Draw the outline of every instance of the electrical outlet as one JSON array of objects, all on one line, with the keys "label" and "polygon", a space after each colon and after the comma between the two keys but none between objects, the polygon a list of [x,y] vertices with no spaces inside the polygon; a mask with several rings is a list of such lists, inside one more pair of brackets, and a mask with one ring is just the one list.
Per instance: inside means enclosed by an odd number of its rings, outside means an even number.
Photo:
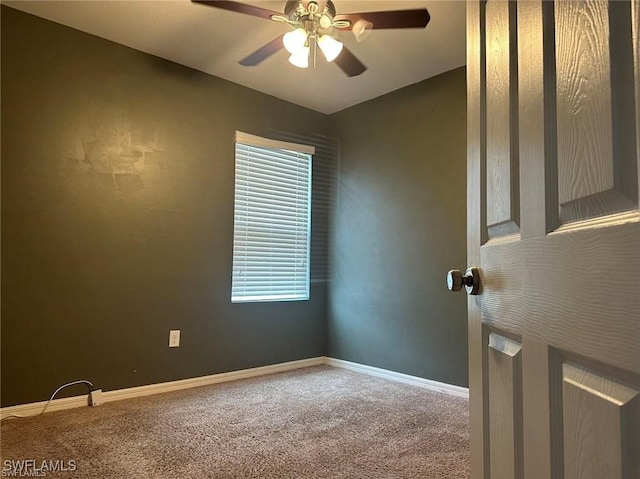
[{"label": "electrical outlet", "polygon": [[170,330],[169,339],[169,347],[179,347],[180,343],[180,330]]},{"label": "electrical outlet", "polygon": [[101,404],[102,404],[103,400],[102,399],[102,391],[101,389],[97,389],[90,392],[90,405],[93,406],[97,406]]}]

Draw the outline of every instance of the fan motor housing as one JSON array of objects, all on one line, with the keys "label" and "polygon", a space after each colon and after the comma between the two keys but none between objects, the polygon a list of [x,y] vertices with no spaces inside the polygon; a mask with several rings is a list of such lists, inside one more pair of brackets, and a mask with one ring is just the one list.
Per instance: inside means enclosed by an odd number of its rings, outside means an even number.
[{"label": "fan motor housing", "polygon": [[[336,15],[336,10],[333,1],[329,0],[317,2],[306,0],[288,0],[285,5],[284,9],[284,13],[291,21],[298,22],[308,19],[310,14],[314,13],[319,16],[326,16],[332,21],[334,16]],[[318,10],[317,12],[311,12],[309,6],[311,3],[318,5],[324,3],[325,5],[322,11]]]}]

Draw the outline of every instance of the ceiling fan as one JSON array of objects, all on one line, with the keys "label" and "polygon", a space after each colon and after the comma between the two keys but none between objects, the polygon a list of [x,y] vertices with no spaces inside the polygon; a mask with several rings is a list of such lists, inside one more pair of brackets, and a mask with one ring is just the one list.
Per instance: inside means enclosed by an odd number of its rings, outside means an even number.
[{"label": "ceiling fan", "polygon": [[328,62],[334,61],[343,72],[350,77],[362,74],[367,68],[355,55],[336,39],[338,31],[351,30],[358,42],[363,41],[373,29],[425,28],[431,18],[426,8],[407,10],[337,14],[333,0],[286,0],[283,13],[234,1],[218,0],[192,0],[192,2],[288,24],[294,29],[277,37],[238,62],[244,66],[255,66],[282,49],[286,50],[290,53],[289,62],[301,68],[307,68],[312,53],[314,66],[318,47]]}]

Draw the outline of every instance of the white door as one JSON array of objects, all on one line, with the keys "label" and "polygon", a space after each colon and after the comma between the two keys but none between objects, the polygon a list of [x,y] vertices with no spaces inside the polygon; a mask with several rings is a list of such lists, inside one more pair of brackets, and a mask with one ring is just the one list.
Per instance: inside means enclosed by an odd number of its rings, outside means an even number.
[{"label": "white door", "polygon": [[640,11],[639,1],[521,2],[469,1],[467,13],[468,139],[468,265],[480,268],[481,288],[478,295],[469,296],[470,395],[472,478],[500,479],[640,479],[640,213],[638,209],[640,99],[638,26]]}]

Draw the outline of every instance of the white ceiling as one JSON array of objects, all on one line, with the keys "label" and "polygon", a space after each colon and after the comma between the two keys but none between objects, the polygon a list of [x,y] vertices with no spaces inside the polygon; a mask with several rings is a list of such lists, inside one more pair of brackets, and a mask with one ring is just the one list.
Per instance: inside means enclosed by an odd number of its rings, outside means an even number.
[{"label": "white ceiling", "polygon": [[[283,24],[247,15],[196,4],[188,0],[146,0],[124,1],[116,0],[30,1],[2,1],[9,6],[190,67],[323,113],[332,113],[455,68],[465,64],[465,1],[379,1],[333,0],[338,13],[397,10],[427,7],[432,18],[426,29],[376,30],[362,43],[357,43],[350,32],[341,32],[339,39],[369,68],[361,76],[349,78],[336,65],[328,64],[319,56],[316,68],[300,69],[288,64],[286,51],[279,52],[255,67],[243,67],[236,62],[290,28]],[[250,1],[243,2],[281,12],[286,1]]]}]

